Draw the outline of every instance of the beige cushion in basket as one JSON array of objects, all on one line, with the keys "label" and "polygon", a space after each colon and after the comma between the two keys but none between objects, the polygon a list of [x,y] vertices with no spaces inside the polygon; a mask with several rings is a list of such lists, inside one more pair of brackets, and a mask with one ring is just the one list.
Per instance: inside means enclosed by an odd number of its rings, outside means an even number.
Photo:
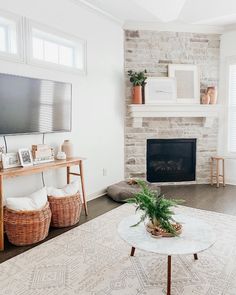
[{"label": "beige cushion in basket", "polygon": [[74,195],[79,191],[79,182],[77,181],[73,181],[73,182],[60,189],[52,187],[48,187],[47,190],[47,192],[48,196],[59,197],[73,196]]},{"label": "beige cushion in basket", "polygon": [[15,197],[7,198],[5,202],[7,208],[17,211],[27,211],[38,210],[42,208],[46,205],[47,201],[47,191],[45,187],[27,196],[23,197]]}]

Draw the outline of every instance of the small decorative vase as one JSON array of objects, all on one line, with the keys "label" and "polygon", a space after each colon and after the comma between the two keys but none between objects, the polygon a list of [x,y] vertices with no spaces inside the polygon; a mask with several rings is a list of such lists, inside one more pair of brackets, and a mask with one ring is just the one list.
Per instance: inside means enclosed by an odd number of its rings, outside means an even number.
[{"label": "small decorative vase", "polygon": [[67,157],[65,152],[59,151],[56,157],[58,160],[66,160],[66,156]]},{"label": "small decorative vase", "polygon": [[142,104],[142,86],[134,86],[133,89],[133,98],[132,103],[135,104]]},{"label": "small decorative vase", "polygon": [[210,104],[216,104],[217,100],[217,90],[215,86],[212,86],[207,88],[207,93],[210,97]]},{"label": "small decorative vase", "polygon": [[64,143],[63,143],[61,148],[62,152],[64,152],[65,153],[67,158],[69,158],[73,157],[73,147],[72,143],[68,140],[65,140]]},{"label": "small decorative vase", "polygon": [[206,93],[202,96],[202,104],[209,104],[210,102],[210,95]]}]

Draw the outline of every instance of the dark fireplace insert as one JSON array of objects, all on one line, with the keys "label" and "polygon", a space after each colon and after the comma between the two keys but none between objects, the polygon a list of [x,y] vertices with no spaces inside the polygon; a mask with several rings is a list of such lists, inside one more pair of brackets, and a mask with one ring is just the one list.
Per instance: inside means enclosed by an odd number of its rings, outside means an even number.
[{"label": "dark fireplace insert", "polygon": [[146,158],[147,162],[147,180],[150,182],[173,182],[190,181],[194,181],[196,176],[196,139],[147,139],[147,154]]}]

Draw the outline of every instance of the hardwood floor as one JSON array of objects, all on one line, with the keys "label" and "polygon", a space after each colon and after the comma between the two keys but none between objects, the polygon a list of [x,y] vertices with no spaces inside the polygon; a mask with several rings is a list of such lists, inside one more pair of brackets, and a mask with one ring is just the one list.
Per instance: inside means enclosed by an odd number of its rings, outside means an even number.
[{"label": "hardwood floor", "polygon": [[[174,198],[179,198],[185,200],[185,203],[183,205],[191,207],[224,213],[234,215],[236,215],[236,186],[227,185],[225,188],[221,187],[220,188],[212,187],[209,185],[189,185],[181,186],[162,186],[161,190],[167,197]],[[76,226],[78,226],[95,218],[123,204],[120,204],[115,202],[105,195],[94,200],[88,202],[89,216],[86,217],[83,212],[80,221]],[[0,263],[3,262],[36,246],[41,243],[31,246],[21,247],[17,247],[12,245],[8,242],[6,237],[5,242],[5,251],[0,252]],[[69,230],[74,227],[68,227],[70,228],[58,229],[51,229],[49,235],[46,240],[51,239]]]},{"label": "hardwood floor", "polygon": [[225,187],[216,188],[215,186],[205,185],[188,185],[186,186],[162,186],[161,190],[167,197],[174,198],[179,198],[185,200],[184,206],[194,207],[195,208],[218,212],[227,214],[236,215],[236,186],[228,185]]}]

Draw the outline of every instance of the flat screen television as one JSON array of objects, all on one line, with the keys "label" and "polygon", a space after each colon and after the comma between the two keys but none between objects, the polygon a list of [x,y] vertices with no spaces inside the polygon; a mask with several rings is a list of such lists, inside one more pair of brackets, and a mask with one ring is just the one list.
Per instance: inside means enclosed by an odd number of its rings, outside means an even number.
[{"label": "flat screen television", "polygon": [[24,77],[5,74],[0,74],[0,135],[11,135],[37,133],[66,132],[71,131],[72,87],[71,83],[66,83],[47,80]]}]

